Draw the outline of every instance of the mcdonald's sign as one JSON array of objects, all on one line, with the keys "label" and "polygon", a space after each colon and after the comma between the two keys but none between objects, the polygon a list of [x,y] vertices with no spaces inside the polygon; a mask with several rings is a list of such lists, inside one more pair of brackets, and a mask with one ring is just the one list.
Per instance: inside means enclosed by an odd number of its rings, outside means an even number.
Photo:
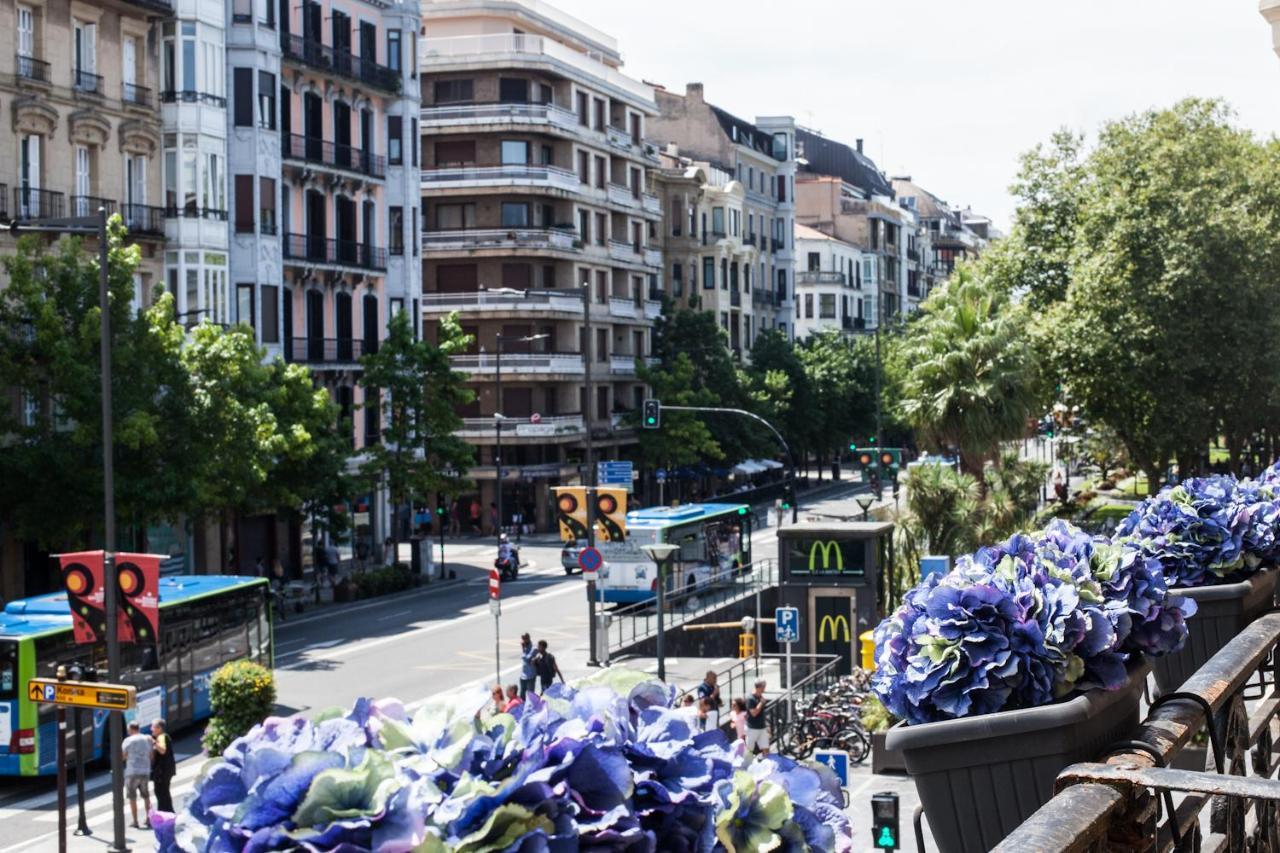
[{"label": "mcdonald's sign", "polygon": [[851,634],[850,625],[847,617],[843,615],[825,615],[820,619],[818,631],[818,642],[841,641],[841,634],[845,643],[851,642]]},{"label": "mcdonald's sign", "polygon": [[[814,540],[809,549],[808,565],[810,573],[821,572],[831,572],[833,561],[832,557],[834,553],[835,572],[840,573],[844,572],[844,563],[841,543],[835,540]],[[821,554],[821,566],[818,565],[818,558]]]}]

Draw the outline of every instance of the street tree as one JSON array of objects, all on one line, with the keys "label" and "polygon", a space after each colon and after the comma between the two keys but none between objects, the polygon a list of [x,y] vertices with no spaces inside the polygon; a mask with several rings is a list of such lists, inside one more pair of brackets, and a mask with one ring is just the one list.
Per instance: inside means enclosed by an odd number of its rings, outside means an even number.
[{"label": "street tree", "polygon": [[[695,413],[671,411],[663,411],[661,429],[640,429],[637,434],[639,439],[638,460],[645,469],[664,468],[668,469],[721,459],[724,455],[703,417]],[[638,368],[638,377],[649,387],[653,398],[672,406],[718,406],[718,402],[707,389],[694,389],[694,366],[688,353],[677,353],[669,364]],[[632,426],[639,427],[640,414],[634,411],[627,416]]]},{"label": "street tree", "polygon": [[811,335],[797,345],[796,352],[807,378],[811,396],[808,418],[811,428],[810,446],[822,467],[829,457],[837,458],[853,439],[872,434],[875,429],[875,366],[873,349],[850,339],[837,330],[822,330]]},{"label": "street tree", "polygon": [[362,357],[363,372],[359,380],[366,394],[366,406],[377,406],[382,427],[378,442],[367,446],[361,472],[367,479],[384,481],[393,509],[391,561],[398,552],[400,508],[427,500],[432,494],[455,495],[467,487],[466,473],[475,462],[472,447],[454,434],[463,424],[456,411],[475,397],[465,384],[465,376],[451,369],[450,356],[466,349],[472,339],[462,330],[454,313],[439,322],[437,343],[415,337],[408,313],[399,312],[391,318],[386,339],[380,342],[377,351]]},{"label": "street tree", "polygon": [[[16,252],[3,260],[9,282],[0,292],[0,388],[13,389],[17,405],[0,406],[0,510],[16,534],[51,550],[73,549],[102,542],[103,506],[99,270],[96,253],[87,253],[80,238],[63,238],[50,246],[39,236],[19,239]],[[134,272],[141,257],[137,245],[125,245],[123,227],[117,218],[109,224],[108,275],[110,305],[116,513],[120,544],[142,548],[145,525],[175,518],[193,502],[193,479],[191,389],[181,363],[182,330],[173,322],[173,302],[165,295],[150,310],[140,313],[133,308]]]},{"label": "street tree", "polygon": [[1038,409],[1041,383],[1030,343],[1026,309],[1013,300],[1007,291],[987,280],[981,259],[974,264],[960,264],[945,285],[934,291],[891,343],[886,369],[894,375],[897,412],[925,445],[937,450],[958,449],[963,469],[982,483],[986,461],[995,457],[1001,442],[1021,437],[1029,415]]},{"label": "street tree", "polygon": [[[809,375],[795,348],[782,331],[773,329],[760,332],[751,350],[750,364],[743,372],[742,384],[749,398],[751,409],[773,425],[783,436],[798,460],[807,460],[816,432],[814,428],[814,395]],[[760,452],[771,456],[779,453],[775,439],[758,427]]]}]

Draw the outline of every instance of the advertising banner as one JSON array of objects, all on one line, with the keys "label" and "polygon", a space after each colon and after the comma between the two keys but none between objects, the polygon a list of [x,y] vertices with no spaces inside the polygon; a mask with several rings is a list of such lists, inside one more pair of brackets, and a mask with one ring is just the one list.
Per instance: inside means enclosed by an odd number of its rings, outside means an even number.
[{"label": "advertising banner", "polygon": [[73,636],[76,644],[89,644],[106,640],[106,626],[104,576],[104,552],[99,551],[69,553],[57,555],[70,611],[73,618]]},{"label": "advertising banner", "polygon": [[556,518],[562,542],[586,541],[588,537],[587,524],[587,507],[586,488],[580,487],[553,487],[556,498]]},{"label": "advertising banner", "polygon": [[605,542],[624,542],[626,531],[627,489],[623,488],[613,488],[599,487],[596,491],[595,522],[598,534]]},{"label": "advertising banner", "polygon": [[117,635],[120,641],[152,645],[158,643],[159,629],[159,589],[160,565],[166,559],[163,555],[118,553],[116,559],[119,600],[125,616],[119,621]]}]

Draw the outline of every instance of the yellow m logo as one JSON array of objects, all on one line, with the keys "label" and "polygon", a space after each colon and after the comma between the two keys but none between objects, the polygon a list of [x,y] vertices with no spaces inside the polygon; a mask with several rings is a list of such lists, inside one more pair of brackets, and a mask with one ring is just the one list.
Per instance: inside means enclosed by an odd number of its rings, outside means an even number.
[{"label": "yellow m logo", "polygon": [[[821,541],[817,540],[812,543],[809,553],[809,572],[830,571],[832,560],[832,554],[834,553],[835,570],[839,573],[843,573],[843,557],[839,541],[833,540]],[[817,558],[821,552],[821,567],[819,570]]]},{"label": "yellow m logo", "polygon": [[840,615],[833,616],[827,615],[822,618],[819,624],[818,642],[826,642],[828,638],[828,629],[830,629],[830,640],[839,640],[842,626],[844,643],[850,642],[851,638],[850,626],[847,617]]}]

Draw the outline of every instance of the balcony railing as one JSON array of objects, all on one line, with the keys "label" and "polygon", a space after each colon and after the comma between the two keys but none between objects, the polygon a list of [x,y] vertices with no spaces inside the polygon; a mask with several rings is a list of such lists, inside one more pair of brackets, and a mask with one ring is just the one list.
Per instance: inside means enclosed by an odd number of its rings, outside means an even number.
[{"label": "balcony railing", "polygon": [[622,355],[610,355],[610,373],[617,375],[635,375],[637,358],[633,355],[620,354]]},{"label": "balcony railing", "polygon": [[378,270],[386,270],[386,249],[355,241],[287,232],[284,236],[284,255],[285,259]]},{"label": "balcony railing", "polygon": [[[585,428],[582,415],[565,415],[549,416],[543,415],[537,423],[533,423],[523,418],[509,417],[504,420],[502,430],[504,436],[544,438],[559,435],[571,436],[582,433]],[[467,417],[462,419],[462,426],[457,432],[479,437],[492,436],[495,431],[495,423],[492,415],[487,417]],[[504,355],[504,369],[507,356]]]},{"label": "balcony railing", "polygon": [[122,83],[122,100],[125,104],[149,107],[151,104],[151,90],[147,87],[129,83]]},{"label": "balcony railing", "polygon": [[484,290],[456,293],[427,294],[422,297],[423,311],[446,313],[456,310],[465,312],[484,311],[492,312],[537,311],[554,311],[569,312],[577,316],[582,315],[582,294],[577,290],[535,290],[513,291],[504,290]]},{"label": "balcony railing", "polygon": [[658,214],[662,214],[662,209],[661,200],[656,196],[649,194],[642,195],[642,205],[644,210],[649,213]]},{"label": "balcony railing", "polygon": [[161,102],[166,103],[201,103],[220,108],[225,108],[227,102],[225,97],[209,93],[192,90],[166,90],[161,93]]},{"label": "balcony railing", "polygon": [[649,247],[645,247],[643,251],[643,259],[645,264],[649,266],[662,266],[662,254],[660,249]]},{"label": "balcony railing", "polygon": [[60,192],[32,188],[14,187],[14,216],[19,219],[57,218],[65,215],[65,195]]},{"label": "balcony railing", "polygon": [[71,199],[71,215],[78,217],[96,216],[100,208],[105,208],[107,215],[110,216],[116,212],[116,201],[100,197],[73,195]]},{"label": "balcony railing", "polygon": [[801,271],[797,273],[797,283],[814,285],[819,284],[833,284],[842,285],[846,284],[846,276],[844,272],[830,271]]},{"label": "balcony railing", "polygon": [[287,160],[298,160],[363,174],[380,179],[386,176],[386,158],[353,146],[296,134],[282,134],[282,157]]},{"label": "balcony railing", "polygon": [[208,219],[222,221],[227,221],[227,209],[200,207],[194,204],[188,204],[183,206],[167,206],[163,209],[165,218]]},{"label": "balcony railing", "polygon": [[299,35],[281,32],[281,46],[284,57],[301,63],[315,69],[329,72],[347,79],[365,83],[388,92],[400,92],[400,76],[398,72],[365,58],[342,51],[336,51],[333,47],[321,44],[318,40],[309,40]]},{"label": "balcony railing", "polygon": [[626,261],[634,261],[638,259],[641,253],[641,247],[625,241],[613,240],[609,240],[609,246],[610,256],[616,259]]},{"label": "balcony railing", "polygon": [[459,106],[441,106],[422,108],[421,120],[424,131],[427,127],[508,122],[523,124],[550,124],[569,129],[575,129],[579,126],[576,114],[563,108],[546,104],[504,103],[493,103]]},{"label": "balcony railing", "polygon": [[131,234],[149,234],[162,235],[164,230],[164,209],[160,207],[140,204],[127,204],[121,205],[121,214],[125,224]]},{"label": "balcony railing", "polygon": [[423,249],[440,251],[482,249],[519,249],[577,251],[580,247],[580,242],[573,230],[524,228],[520,229],[467,229],[436,231],[423,231]]},{"label": "balcony railing", "polygon": [[50,83],[50,64],[46,62],[28,56],[16,55],[15,71],[17,78],[44,83]]},{"label": "balcony railing", "polygon": [[434,168],[424,168],[421,173],[421,181],[424,186],[440,187],[468,185],[479,186],[530,185],[548,186],[575,192],[580,185],[576,174],[562,168],[546,165],[526,165],[514,164],[491,166],[465,166]]},{"label": "balcony railing", "polygon": [[662,312],[662,300],[649,299],[644,301],[643,309],[644,315],[646,319],[651,320],[658,318]]},{"label": "balcony railing", "polygon": [[607,186],[607,196],[610,203],[633,208],[638,208],[641,203],[640,197],[628,187],[610,182]]},{"label": "balcony railing", "polygon": [[609,315],[616,317],[635,319],[639,314],[636,303],[632,300],[620,297],[609,297]]},{"label": "balcony railing", "polygon": [[98,95],[103,94],[103,77],[99,75],[76,67],[72,72],[73,88],[79,92]]},{"label": "balcony railing", "polygon": [[336,364],[353,365],[364,355],[364,343],[362,339],[346,338],[294,337],[285,339],[284,354],[286,361],[310,364]]},{"label": "balcony railing", "polygon": [[[577,352],[556,352],[552,353],[502,353],[502,365],[504,373],[571,374],[576,375],[584,372],[582,354]],[[452,356],[451,363],[453,369],[467,373],[491,373],[496,371],[497,358],[494,353]]]}]

